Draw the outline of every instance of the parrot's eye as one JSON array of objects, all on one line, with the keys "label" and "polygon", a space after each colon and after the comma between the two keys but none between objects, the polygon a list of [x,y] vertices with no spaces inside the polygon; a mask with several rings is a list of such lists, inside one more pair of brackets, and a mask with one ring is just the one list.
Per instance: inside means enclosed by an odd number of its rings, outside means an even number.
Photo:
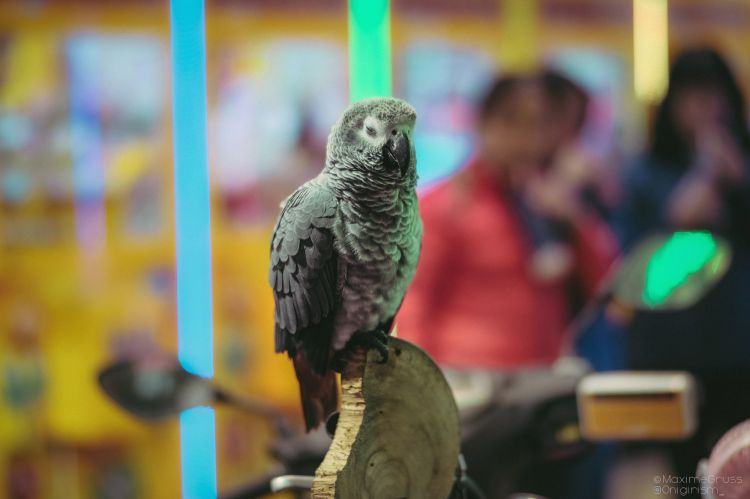
[{"label": "parrot's eye", "polygon": [[376,134],[376,129],[370,126],[367,126],[366,129],[367,134],[371,136],[375,136]]},{"label": "parrot's eye", "polygon": [[397,131],[395,128],[391,131],[391,135],[395,136],[396,134],[397,136]]}]

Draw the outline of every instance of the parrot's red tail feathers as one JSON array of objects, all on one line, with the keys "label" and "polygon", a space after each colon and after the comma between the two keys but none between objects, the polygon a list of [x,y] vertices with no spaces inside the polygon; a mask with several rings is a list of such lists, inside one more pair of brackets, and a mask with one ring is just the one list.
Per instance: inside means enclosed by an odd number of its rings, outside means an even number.
[{"label": "parrot's red tail feathers", "polygon": [[293,359],[294,369],[299,383],[302,406],[307,432],[313,429],[326,421],[329,416],[338,409],[338,390],[335,372],[331,370],[322,375],[314,372],[304,354],[298,352]]}]

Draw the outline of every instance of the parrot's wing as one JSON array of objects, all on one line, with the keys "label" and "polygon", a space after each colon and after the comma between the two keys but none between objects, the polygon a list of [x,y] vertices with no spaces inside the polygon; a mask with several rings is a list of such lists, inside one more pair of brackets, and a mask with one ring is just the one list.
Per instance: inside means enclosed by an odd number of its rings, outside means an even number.
[{"label": "parrot's wing", "polygon": [[271,246],[271,265],[269,277],[275,300],[275,347],[277,352],[287,351],[293,356],[300,345],[312,366],[318,372],[326,371],[330,349],[334,312],[339,302],[337,286],[337,256],[334,246],[333,226],[338,204],[334,195],[324,187],[315,183],[307,183],[298,189],[285,203],[274,231]]}]

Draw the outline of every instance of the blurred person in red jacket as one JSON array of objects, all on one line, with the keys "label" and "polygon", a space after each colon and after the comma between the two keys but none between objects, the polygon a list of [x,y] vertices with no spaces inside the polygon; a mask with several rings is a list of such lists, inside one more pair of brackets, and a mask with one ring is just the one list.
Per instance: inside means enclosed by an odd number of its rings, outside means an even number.
[{"label": "blurred person in red jacket", "polygon": [[552,167],[561,138],[559,126],[568,126],[561,107],[541,75],[504,77],[495,82],[480,104],[476,129],[476,152],[458,174],[428,190],[419,201],[424,227],[422,257],[398,318],[398,335],[423,347],[445,367],[501,369],[551,364],[560,354],[564,331],[572,317],[569,289],[577,288],[590,297],[617,254],[613,235],[595,213],[582,203],[575,183],[563,181]]}]

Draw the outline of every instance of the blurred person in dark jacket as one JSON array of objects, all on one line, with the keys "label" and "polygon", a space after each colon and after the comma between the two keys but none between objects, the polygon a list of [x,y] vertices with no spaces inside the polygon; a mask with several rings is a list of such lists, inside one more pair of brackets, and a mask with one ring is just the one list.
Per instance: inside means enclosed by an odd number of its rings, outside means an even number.
[{"label": "blurred person in dark jacket", "polygon": [[[397,320],[399,335],[424,347],[441,365],[457,368],[505,369],[551,364],[559,355],[564,331],[571,318],[568,297],[569,284],[575,281],[586,295],[592,294],[617,252],[613,236],[596,214],[582,203],[573,184],[558,181],[549,168],[558,147],[557,109],[542,76],[532,75],[502,78],[494,83],[479,106],[476,134],[476,153],[457,175],[433,187],[421,197],[420,209],[424,224],[423,250],[417,273]],[[557,247],[548,254],[553,256],[540,264],[539,251]]]},{"label": "blurred person in dark jacket", "polygon": [[630,246],[654,231],[685,230],[710,230],[727,238],[732,245],[733,257],[727,275],[702,301],[685,311],[638,313],[626,331],[627,359],[632,369],[674,369],[692,371],[702,383],[704,392],[700,431],[695,438],[673,450],[676,472],[682,475],[693,475],[698,459],[706,456],[715,440],[729,427],[750,416],[750,390],[746,384],[750,379],[750,250],[750,142],[744,97],[727,63],[714,49],[697,47],[678,55],[671,68],[668,92],[656,112],[650,144],[645,154],[626,174],[622,203],[617,215],[618,227],[624,246]]},{"label": "blurred person in dark jacket", "polygon": [[625,183],[625,195],[620,212],[620,236],[628,246],[650,232],[667,229],[710,229],[726,233],[732,237],[746,238],[750,229],[750,206],[748,200],[750,145],[744,97],[727,63],[713,49],[693,49],[680,55],[672,65],[668,92],[656,113],[650,145],[646,153],[628,173]]}]

